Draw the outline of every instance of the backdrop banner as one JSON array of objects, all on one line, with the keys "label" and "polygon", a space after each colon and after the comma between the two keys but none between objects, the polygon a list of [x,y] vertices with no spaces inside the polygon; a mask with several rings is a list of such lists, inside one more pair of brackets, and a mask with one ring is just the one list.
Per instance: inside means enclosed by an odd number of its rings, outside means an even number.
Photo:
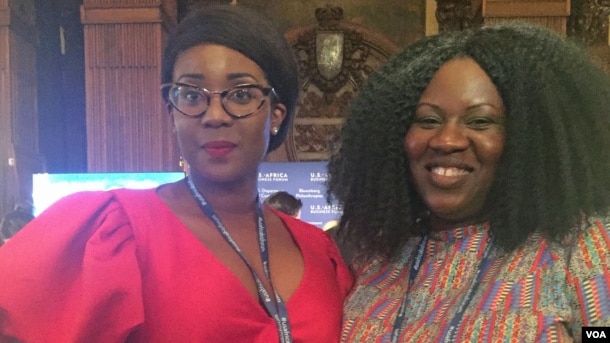
[{"label": "backdrop banner", "polygon": [[[329,204],[326,199],[326,190],[325,183],[327,179],[326,162],[266,162],[261,165],[258,176],[259,182],[259,193],[261,201],[273,193],[279,191],[285,191],[300,199],[303,203],[301,219],[321,228],[327,223],[338,219],[341,214],[340,208],[335,204]],[[161,184],[176,181],[185,177],[183,172],[164,172],[160,173],[83,173],[61,174],[33,174],[33,197],[36,216],[56,201],[65,196],[79,191],[102,190],[108,190],[118,188],[143,189],[156,187]]]}]

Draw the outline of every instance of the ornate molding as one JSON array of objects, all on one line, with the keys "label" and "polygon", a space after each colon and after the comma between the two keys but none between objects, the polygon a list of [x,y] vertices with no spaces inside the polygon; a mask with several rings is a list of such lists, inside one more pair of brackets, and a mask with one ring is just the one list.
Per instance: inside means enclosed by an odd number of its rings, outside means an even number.
[{"label": "ornate molding", "polygon": [[371,53],[371,47],[363,38],[359,31],[351,29],[338,29],[334,31],[329,31],[325,30],[324,33],[329,32],[335,32],[343,36],[341,67],[334,77],[329,79],[318,67],[319,65],[317,55],[316,57],[317,46],[320,42],[316,39],[317,34],[322,33],[321,30],[306,32],[299,37],[297,43],[293,46],[296,51],[298,58],[300,77],[304,80],[306,79],[317,86],[323,93],[334,93],[338,91],[348,82],[353,82],[359,87],[367,75],[373,70],[368,70],[365,63]]},{"label": "ornate molding", "polygon": [[316,9],[315,14],[318,24],[293,30],[286,34],[294,50],[297,60],[302,87],[292,128],[287,141],[288,156],[290,160],[304,161],[325,160],[329,157],[329,144],[338,133],[347,113],[349,103],[371,73],[384,63],[388,58],[398,50],[397,46],[384,36],[370,29],[357,25],[343,22],[343,11],[340,7],[328,5],[325,7]]},{"label": "ornate molding", "polygon": [[438,24],[439,32],[458,31],[481,26],[483,22],[481,0],[436,0],[437,4],[435,14]]},{"label": "ornate molding", "polygon": [[91,8],[82,5],[81,10],[81,20],[82,24],[99,24],[138,23],[158,23],[163,22],[164,14],[160,6],[156,6],[146,7],[142,6],[129,8],[130,7],[108,8],[99,8],[95,7]]},{"label": "ornate molding", "polygon": [[575,38],[579,39],[587,45],[608,45],[609,34],[608,29],[608,18],[610,15],[610,0],[572,0],[571,15],[568,22],[568,35]]}]

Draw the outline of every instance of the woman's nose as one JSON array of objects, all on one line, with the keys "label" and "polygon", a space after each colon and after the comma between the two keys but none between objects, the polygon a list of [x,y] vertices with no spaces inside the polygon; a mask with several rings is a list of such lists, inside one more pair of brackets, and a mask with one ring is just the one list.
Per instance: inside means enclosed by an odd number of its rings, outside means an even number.
[{"label": "woman's nose", "polygon": [[429,143],[430,147],[439,151],[449,153],[449,152],[465,150],[469,145],[469,140],[467,136],[466,128],[456,123],[446,123],[439,127]]},{"label": "woman's nose", "polygon": [[224,108],[221,95],[217,93],[213,93],[209,95],[208,106],[207,110],[201,118],[202,124],[206,126],[215,127],[226,125],[232,122],[232,118],[228,112]]}]

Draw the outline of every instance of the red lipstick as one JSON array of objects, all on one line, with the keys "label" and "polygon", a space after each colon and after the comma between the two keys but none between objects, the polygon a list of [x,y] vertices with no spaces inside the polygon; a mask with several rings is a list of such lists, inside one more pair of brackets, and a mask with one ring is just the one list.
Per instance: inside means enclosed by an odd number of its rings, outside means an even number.
[{"label": "red lipstick", "polygon": [[230,153],[236,146],[235,144],[227,141],[212,141],[203,145],[203,149],[205,150],[207,154],[214,158],[218,158],[223,157]]}]

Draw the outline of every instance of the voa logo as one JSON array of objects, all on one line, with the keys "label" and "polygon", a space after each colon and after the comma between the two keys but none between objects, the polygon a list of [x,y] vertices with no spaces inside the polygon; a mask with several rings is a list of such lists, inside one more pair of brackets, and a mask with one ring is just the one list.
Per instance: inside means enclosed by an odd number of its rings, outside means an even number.
[{"label": "voa logo", "polygon": [[585,332],[586,338],[593,339],[603,339],[607,338],[605,331],[592,330],[588,329],[590,330],[585,330]]}]

